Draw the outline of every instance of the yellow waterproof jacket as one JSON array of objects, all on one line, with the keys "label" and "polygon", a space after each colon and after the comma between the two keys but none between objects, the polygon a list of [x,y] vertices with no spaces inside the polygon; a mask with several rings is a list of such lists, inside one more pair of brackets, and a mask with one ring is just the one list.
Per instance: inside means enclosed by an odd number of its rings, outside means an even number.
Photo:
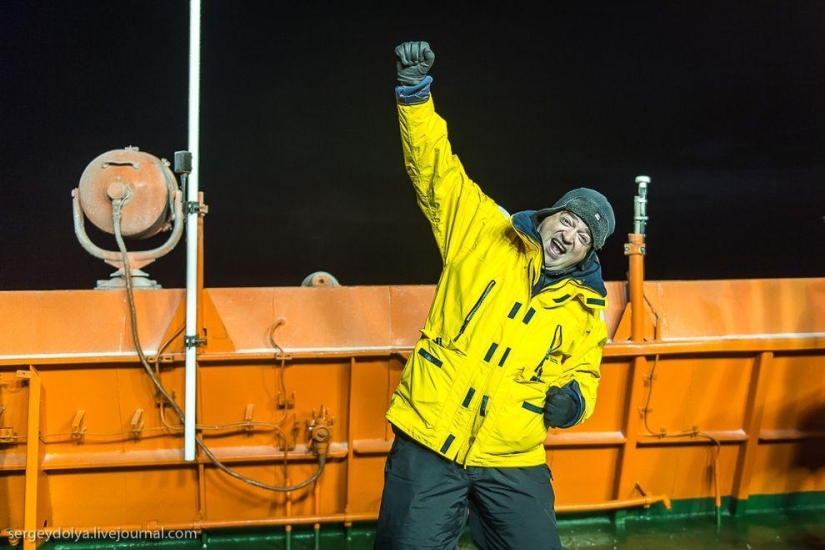
[{"label": "yellow waterproof jacket", "polygon": [[572,383],[581,397],[579,423],[593,414],[600,375],[600,361],[607,334],[603,313],[607,298],[575,278],[565,278],[535,292],[542,271],[543,253],[537,238],[515,224],[467,175],[449,143],[446,123],[435,111],[431,97],[425,103],[398,106],[405,164],[415,188],[419,206],[430,221],[444,265],[421,336],[406,364],[386,415],[388,420],[423,445],[458,463],[470,466],[514,467],[533,466],[546,463],[544,442],[547,431],[542,414],[547,390],[552,386],[562,387]]}]

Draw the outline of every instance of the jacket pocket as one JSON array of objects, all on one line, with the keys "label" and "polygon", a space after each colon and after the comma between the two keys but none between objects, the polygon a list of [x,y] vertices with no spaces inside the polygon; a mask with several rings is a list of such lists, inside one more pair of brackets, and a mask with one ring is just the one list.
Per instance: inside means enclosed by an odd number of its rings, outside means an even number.
[{"label": "jacket pocket", "polygon": [[525,367],[520,374],[516,376],[516,381],[520,383],[544,383],[546,387],[548,380],[552,380],[558,377],[557,369],[547,364],[551,356],[558,353],[564,344],[563,339],[563,328],[559,323],[556,327],[551,341],[546,351],[535,366]]},{"label": "jacket pocket", "polygon": [[400,382],[396,392],[399,396],[407,402],[428,427],[432,427],[438,422],[440,414],[454,382],[454,375],[463,356],[455,351],[447,349],[439,345],[433,340],[422,338],[417,344],[402,373]]},{"label": "jacket pocket", "polygon": [[511,385],[509,393],[498,398],[503,402],[496,404],[495,418],[491,418],[486,421],[494,421],[493,427],[490,431],[488,443],[490,454],[499,455],[507,455],[526,452],[530,451],[543,444],[547,431],[543,418],[546,386],[543,382],[536,382],[512,380],[507,383]]},{"label": "jacket pocket", "polygon": [[487,285],[473,306],[466,315],[457,333],[453,338],[453,341],[457,341],[464,333],[472,319],[476,314],[496,284],[496,280],[491,280]]}]

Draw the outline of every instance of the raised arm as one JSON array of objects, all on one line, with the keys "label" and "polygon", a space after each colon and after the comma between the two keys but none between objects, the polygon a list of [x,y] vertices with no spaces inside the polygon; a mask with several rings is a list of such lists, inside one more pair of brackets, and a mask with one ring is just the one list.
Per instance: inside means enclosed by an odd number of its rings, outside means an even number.
[{"label": "raised arm", "polygon": [[433,79],[428,73],[434,62],[435,56],[427,42],[405,42],[395,48],[398,83],[396,94],[405,166],[415,189],[419,206],[429,220],[444,262],[448,262],[462,253],[475,241],[476,233],[482,229],[486,218],[503,215],[498,207],[467,175],[458,157],[454,155],[449,141],[446,122],[436,113],[430,91]]}]

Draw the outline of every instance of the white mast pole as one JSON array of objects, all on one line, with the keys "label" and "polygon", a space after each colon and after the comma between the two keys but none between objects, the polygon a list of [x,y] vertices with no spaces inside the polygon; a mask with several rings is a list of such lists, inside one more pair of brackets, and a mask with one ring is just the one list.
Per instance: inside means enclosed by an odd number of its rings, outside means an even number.
[{"label": "white mast pole", "polygon": [[[187,266],[186,281],[185,376],[184,443],[184,460],[191,461],[195,460],[196,386],[196,348],[198,335],[197,320],[198,222],[199,212],[193,208],[187,208]],[[190,0],[190,49],[189,82],[188,145],[188,149],[192,154],[192,169],[187,181],[187,201],[189,205],[199,204],[198,170],[199,160],[199,113],[201,0]]]}]

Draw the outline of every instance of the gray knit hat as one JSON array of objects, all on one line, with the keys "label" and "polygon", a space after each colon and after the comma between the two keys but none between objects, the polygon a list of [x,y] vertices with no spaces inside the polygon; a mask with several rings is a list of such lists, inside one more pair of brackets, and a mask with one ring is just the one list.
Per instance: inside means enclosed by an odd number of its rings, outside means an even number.
[{"label": "gray knit hat", "polygon": [[587,188],[578,188],[568,192],[551,207],[537,211],[537,219],[541,219],[547,216],[563,210],[569,211],[581,218],[588,226],[592,234],[594,247],[597,251],[602,248],[607,237],[613,233],[615,228],[615,219],[612,207],[605,197],[597,191]]}]

